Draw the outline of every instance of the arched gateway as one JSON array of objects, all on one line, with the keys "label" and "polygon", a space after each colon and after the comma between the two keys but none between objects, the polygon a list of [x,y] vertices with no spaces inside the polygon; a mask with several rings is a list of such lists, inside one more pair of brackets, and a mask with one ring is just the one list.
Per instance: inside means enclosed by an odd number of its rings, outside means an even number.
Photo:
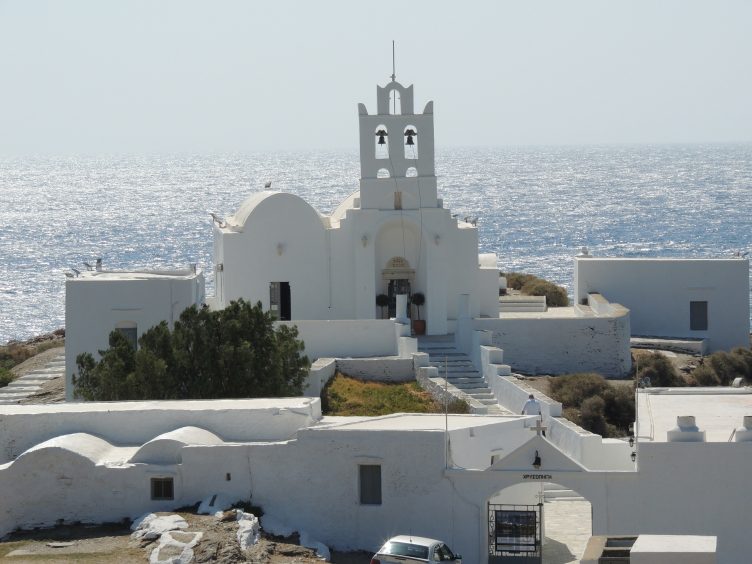
[{"label": "arched gateway", "polygon": [[[554,483],[575,491],[592,504],[592,534],[598,534],[597,520],[606,518],[606,483],[604,473],[590,471],[564,453],[541,436],[536,436],[484,470],[447,469],[446,474],[462,504],[453,506],[453,520],[467,519],[477,524],[477,561],[481,564],[531,564],[544,562],[542,550],[543,530],[542,523],[546,521],[540,493],[544,483]],[[471,535],[471,531],[465,530],[462,534]]]}]

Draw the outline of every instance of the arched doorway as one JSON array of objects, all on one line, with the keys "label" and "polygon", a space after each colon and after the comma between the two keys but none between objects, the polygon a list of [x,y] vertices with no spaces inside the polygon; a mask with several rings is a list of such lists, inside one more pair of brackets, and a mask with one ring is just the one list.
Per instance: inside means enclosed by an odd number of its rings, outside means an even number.
[{"label": "arched doorway", "polygon": [[561,485],[541,480],[507,486],[490,497],[487,504],[488,548],[488,564],[569,564],[579,563],[592,532],[592,504],[577,492]]}]

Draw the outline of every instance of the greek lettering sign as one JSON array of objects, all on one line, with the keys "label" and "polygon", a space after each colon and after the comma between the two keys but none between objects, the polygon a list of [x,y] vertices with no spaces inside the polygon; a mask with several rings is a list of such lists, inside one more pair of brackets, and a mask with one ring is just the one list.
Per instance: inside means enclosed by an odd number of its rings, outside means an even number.
[{"label": "greek lettering sign", "polygon": [[550,481],[553,479],[551,474],[523,474],[522,477],[523,480],[543,480]]}]

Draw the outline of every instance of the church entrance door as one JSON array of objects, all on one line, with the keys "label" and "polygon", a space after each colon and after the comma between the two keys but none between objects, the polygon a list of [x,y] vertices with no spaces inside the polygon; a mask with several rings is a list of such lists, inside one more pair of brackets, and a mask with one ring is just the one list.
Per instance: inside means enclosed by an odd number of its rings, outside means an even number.
[{"label": "church entrance door", "polygon": [[291,320],[291,295],[289,282],[270,282],[270,309],[279,320]]},{"label": "church entrance door", "polygon": [[[388,310],[390,318],[396,317],[396,295],[401,294],[410,295],[410,281],[407,279],[394,279],[389,281],[388,286],[388,300],[389,298]],[[408,308],[407,316],[410,317],[410,308]]]}]

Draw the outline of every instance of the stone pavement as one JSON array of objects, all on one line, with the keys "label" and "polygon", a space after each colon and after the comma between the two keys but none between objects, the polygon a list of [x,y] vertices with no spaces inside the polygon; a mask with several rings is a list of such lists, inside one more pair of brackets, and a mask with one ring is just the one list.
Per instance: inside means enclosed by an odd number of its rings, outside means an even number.
[{"label": "stone pavement", "polygon": [[33,370],[11,382],[8,386],[0,388],[0,405],[18,404],[21,401],[38,392],[46,382],[58,378],[63,377],[65,373],[65,358],[63,353],[52,358],[44,367]]},{"label": "stone pavement", "polygon": [[544,505],[544,528],[546,535],[546,539],[544,543],[544,564],[562,564],[579,563],[591,535],[592,525],[591,504],[584,500],[577,500],[561,499],[553,501],[547,501]]}]

